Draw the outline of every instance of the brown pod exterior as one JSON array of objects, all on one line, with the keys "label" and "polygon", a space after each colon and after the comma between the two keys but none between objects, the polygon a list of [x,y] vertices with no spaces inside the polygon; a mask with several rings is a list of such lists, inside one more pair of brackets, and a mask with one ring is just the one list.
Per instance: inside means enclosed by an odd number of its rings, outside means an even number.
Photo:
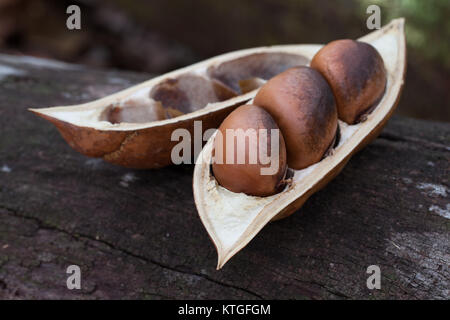
[{"label": "brown pod exterior", "polygon": [[[215,158],[212,165],[214,175],[219,184],[229,190],[238,193],[242,192],[254,196],[267,196],[272,195],[280,191],[284,185],[283,180],[287,171],[286,149],[283,137],[281,132],[279,132],[278,165],[278,170],[272,175],[262,175],[260,170],[265,167],[269,167],[271,164],[261,164],[259,154],[257,156],[257,163],[249,163],[250,139],[246,139],[245,146],[237,145],[237,138],[234,137],[234,163],[227,163],[226,154],[227,139],[226,130],[231,129],[235,130],[240,129],[245,130],[252,129],[256,130],[258,149],[250,149],[257,150],[262,147],[270,152],[264,153],[273,158],[270,154],[271,146],[271,129],[279,129],[273,118],[262,108],[252,105],[243,105],[234,110],[222,123],[218,129],[223,137],[223,144],[218,143],[218,136],[216,136],[214,143],[214,148]],[[267,146],[259,146],[259,129],[267,129]],[[237,154],[245,152],[245,163],[241,164],[237,163]],[[216,163],[219,156],[222,163]],[[218,149],[221,148],[222,152]]]},{"label": "brown pod exterior", "polygon": [[288,162],[289,167],[297,170],[305,168],[321,160],[325,153],[333,143],[337,130],[338,122],[336,106],[332,91],[328,84],[318,71],[308,67],[294,67],[283,72],[269,80],[259,91],[254,100],[254,104],[262,107],[270,113],[280,128],[286,143]]},{"label": "brown pod exterior", "polygon": [[326,78],[332,89],[336,100],[339,118],[347,123],[352,124],[359,122],[362,115],[370,111],[371,107],[375,105],[383,94],[386,86],[386,72],[382,58],[376,49],[368,43],[346,39],[331,42],[318,51],[311,61],[311,67],[316,69]]}]

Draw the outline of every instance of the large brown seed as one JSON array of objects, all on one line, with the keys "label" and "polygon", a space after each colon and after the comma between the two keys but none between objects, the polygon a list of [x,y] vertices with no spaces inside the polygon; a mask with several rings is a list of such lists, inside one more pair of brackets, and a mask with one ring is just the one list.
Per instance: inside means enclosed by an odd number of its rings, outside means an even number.
[{"label": "large brown seed", "polygon": [[[286,157],[286,149],[283,137],[274,119],[263,109],[259,107],[251,105],[245,105],[237,108],[225,118],[219,129],[214,142],[214,160],[212,166],[214,175],[219,184],[229,190],[238,193],[242,192],[254,196],[269,196],[281,191],[287,168]],[[275,142],[278,144],[278,154],[271,154],[272,146],[271,142],[273,133],[270,129],[276,129],[280,138]],[[266,170],[272,166],[273,169],[271,174],[262,174],[261,169],[266,168]],[[251,134],[252,130],[255,132],[254,139],[245,136],[245,134]],[[233,142],[234,150],[227,149],[227,145],[230,146],[229,142]],[[259,155],[267,156],[271,163],[266,162]],[[243,156],[244,163],[239,163],[238,156]],[[266,134],[266,141],[260,139],[261,134]],[[230,151],[234,152],[234,156],[226,158]],[[230,133],[234,133],[236,136],[227,135],[228,128]],[[243,140],[246,143],[239,143],[239,138]],[[219,137],[222,137],[222,142],[219,141]],[[260,129],[266,129],[266,131],[260,131]],[[255,161],[251,160],[252,156]]]},{"label": "large brown seed", "polygon": [[370,111],[371,107],[380,99],[384,92],[386,84],[386,73],[383,60],[377,50],[369,44],[362,42],[346,39],[331,42],[318,51],[311,61],[311,67],[317,69],[326,79],[332,88],[336,101],[338,110],[339,118],[348,123],[353,124],[359,122],[362,115]]},{"label": "large brown seed", "polygon": [[321,160],[323,156],[333,143],[336,134],[338,122],[335,101],[331,89],[319,72],[309,67],[294,67],[283,72],[268,81],[259,91],[254,100],[254,104],[262,107],[270,113],[280,128],[286,143],[288,162],[289,167],[299,170],[304,168]]}]

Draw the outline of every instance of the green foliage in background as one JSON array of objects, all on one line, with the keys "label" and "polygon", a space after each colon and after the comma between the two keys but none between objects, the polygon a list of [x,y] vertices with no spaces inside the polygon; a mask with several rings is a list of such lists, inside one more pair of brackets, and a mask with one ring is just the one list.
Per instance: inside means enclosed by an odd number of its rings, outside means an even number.
[{"label": "green foliage in background", "polygon": [[408,45],[415,50],[422,56],[444,66],[445,68],[450,69],[450,0],[365,0],[360,3],[365,8],[371,4],[379,5],[381,9],[381,16],[383,25],[393,18],[404,16],[406,19],[406,32]]}]

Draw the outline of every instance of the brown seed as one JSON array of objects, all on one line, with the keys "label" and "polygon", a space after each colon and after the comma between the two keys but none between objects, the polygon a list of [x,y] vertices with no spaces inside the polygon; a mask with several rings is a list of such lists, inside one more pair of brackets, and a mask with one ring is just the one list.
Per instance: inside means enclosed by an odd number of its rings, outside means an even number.
[{"label": "brown seed", "polygon": [[254,100],[254,104],[262,107],[270,113],[280,128],[286,143],[288,162],[289,167],[299,170],[320,161],[334,140],[337,128],[337,111],[332,91],[323,77],[315,70],[308,67],[294,67],[283,72],[268,81],[259,91]]},{"label": "brown seed", "polygon": [[317,69],[326,79],[332,88],[336,101],[338,110],[339,118],[350,124],[358,123],[361,119],[361,116],[368,112],[379,100],[384,92],[386,84],[386,73],[383,60],[377,50],[369,44],[362,42],[345,39],[331,42],[322,48],[314,57],[311,62],[311,67]]},{"label": "brown seed", "polygon": [[[229,190],[237,193],[241,192],[255,196],[267,196],[272,195],[280,191],[284,185],[283,181],[287,169],[286,158],[286,150],[283,137],[273,118],[262,108],[251,105],[244,105],[233,111],[223,122],[220,127],[214,142],[214,160],[212,166],[215,177],[219,184]],[[279,138],[276,142],[278,146],[278,153],[273,155],[272,148],[271,138],[273,133],[271,129],[278,130]],[[268,169],[272,166],[271,174],[263,174],[262,169]],[[261,134],[265,134],[267,139],[265,142],[260,140]],[[268,157],[271,162],[267,163],[260,155]],[[234,150],[230,150],[230,143],[233,143]],[[229,136],[232,132],[235,136]],[[241,155],[241,163],[238,162]],[[260,129],[267,129],[261,132]],[[233,155],[229,156],[231,151]]]}]

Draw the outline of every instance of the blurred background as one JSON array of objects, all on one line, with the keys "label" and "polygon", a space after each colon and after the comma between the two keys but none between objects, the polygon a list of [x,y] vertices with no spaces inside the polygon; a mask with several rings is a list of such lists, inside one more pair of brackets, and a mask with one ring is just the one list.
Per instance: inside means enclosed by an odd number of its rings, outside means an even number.
[{"label": "blurred background", "polygon": [[[160,74],[221,53],[244,48],[267,45],[299,43],[325,43],[338,38],[356,38],[367,33],[366,22],[366,7],[371,4],[380,5],[383,24],[396,17],[407,17],[408,69],[405,90],[397,113],[417,118],[450,122],[450,0],[343,0],[339,1],[325,0],[198,0],[194,1],[186,0],[145,1],[141,0],[84,0],[76,1],[54,0],[0,0],[0,53],[21,54],[50,58],[97,67],[121,69]],[[71,3],[81,7],[81,30],[70,31],[66,27],[66,9]]]}]

